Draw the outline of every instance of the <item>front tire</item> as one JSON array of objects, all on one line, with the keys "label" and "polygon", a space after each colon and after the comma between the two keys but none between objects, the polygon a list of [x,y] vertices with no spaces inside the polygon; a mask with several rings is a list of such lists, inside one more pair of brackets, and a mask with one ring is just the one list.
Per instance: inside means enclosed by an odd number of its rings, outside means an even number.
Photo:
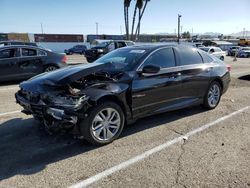
[{"label": "front tire", "polygon": [[207,109],[212,109],[216,108],[220,101],[221,95],[222,94],[221,85],[216,81],[215,81],[211,83],[204,98],[203,106]]},{"label": "front tire", "polygon": [[80,121],[80,126],[81,134],[83,135],[84,139],[93,144],[96,145],[100,146],[108,144],[112,142],[119,137],[123,129],[125,123],[125,119],[124,114],[120,106],[113,102],[105,102],[93,108],[92,108],[88,114],[88,117],[86,118],[81,122]]}]

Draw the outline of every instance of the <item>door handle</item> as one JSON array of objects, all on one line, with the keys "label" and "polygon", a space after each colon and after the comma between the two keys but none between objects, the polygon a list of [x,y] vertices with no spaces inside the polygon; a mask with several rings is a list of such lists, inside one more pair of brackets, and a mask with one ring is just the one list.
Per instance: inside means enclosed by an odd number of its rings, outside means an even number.
[{"label": "door handle", "polygon": [[210,72],[212,69],[212,67],[210,67],[206,69],[206,72]]},{"label": "door handle", "polygon": [[171,78],[174,79],[172,78],[177,78],[181,76],[182,75],[180,72],[176,73],[175,73],[168,77]]}]

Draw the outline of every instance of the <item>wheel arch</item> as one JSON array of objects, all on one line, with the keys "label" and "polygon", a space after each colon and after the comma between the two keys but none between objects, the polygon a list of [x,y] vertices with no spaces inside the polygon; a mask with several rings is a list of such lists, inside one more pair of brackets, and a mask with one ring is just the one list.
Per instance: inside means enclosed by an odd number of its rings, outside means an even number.
[{"label": "wheel arch", "polygon": [[219,83],[221,87],[222,92],[224,88],[224,87],[222,79],[219,77],[217,77],[213,79],[210,84],[215,81]]},{"label": "wheel arch", "polygon": [[111,94],[106,94],[108,95],[104,95],[97,99],[95,102],[97,105],[100,104],[104,103],[102,102],[106,102],[108,101],[113,102],[120,106],[122,110],[123,111],[125,116],[125,120],[128,120],[126,119],[131,117],[131,113],[128,107],[123,100],[121,100],[118,96]]}]

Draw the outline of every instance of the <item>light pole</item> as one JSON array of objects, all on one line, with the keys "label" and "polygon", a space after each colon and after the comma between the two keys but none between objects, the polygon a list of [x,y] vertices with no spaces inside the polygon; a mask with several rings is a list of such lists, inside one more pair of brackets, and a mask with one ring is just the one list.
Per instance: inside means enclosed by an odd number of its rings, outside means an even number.
[{"label": "light pole", "polygon": [[178,32],[177,41],[179,44],[180,40],[179,42],[180,38],[180,18],[183,16],[179,14],[178,15]]},{"label": "light pole", "polygon": [[98,35],[98,27],[99,23],[97,21],[96,23],[96,35]]}]

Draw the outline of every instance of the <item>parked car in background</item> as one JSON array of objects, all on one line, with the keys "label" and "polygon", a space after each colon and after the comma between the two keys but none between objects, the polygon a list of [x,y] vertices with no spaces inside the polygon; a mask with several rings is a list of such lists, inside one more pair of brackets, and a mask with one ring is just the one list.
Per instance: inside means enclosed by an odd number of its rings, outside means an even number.
[{"label": "parked car in background", "polygon": [[105,55],[93,63],[67,67],[63,69],[33,78],[20,84],[20,89],[16,94],[16,101],[24,108],[23,112],[27,114],[31,114],[46,125],[46,128],[53,130],[58,128],[70,130],[80,130],[79,135],[83,135],[83,138],[95,145],[102,145],[107,144],[118,138],[122,131],[125,124],[133,122],[139,118],[155,114],[201,104],[207,109],[214,109],[219,104],[222,94],[226,92],[229,86],[230,78],[229,70],[225,63],[203,51],[193,47],[180,45],[147,45],[142,46],[134,46],[118,49]]},{"label": "parked car in background", "polygon": [[250,57],[250,47],[243,47],[239,48],[237,55],[237,57],[241,57],[246,58]]},{"label": "parked car in background", "polygon": [[100,57],[116,49],[128,46],[130,46],[134,45],[134,42],[130,41],[120,40],[102,40],[102,42],[88,50],[85,51],[85,56],[88,62],[90,63],[96,60]]},{"label": "parked car in background", "polygon": [[15,41],[0,41],[0,48],[2,46],[17,45],[24,45],[33,46],[37,47],[38,45],[34,42],[29,42]]},{"label": "parked car in background", "polygon": [[198,48],[208,53],[213,55],[223,61],[224,61],[226,53],[219,48],[220,47],[216,47],[210,46],[212,47],[200,47]]},{"label": "parked car in background", "polygon": [[231,46],[233,47],[229,47],[227,51],[227,55],[230,56],[235,56],[235,54],[237,54],[240,47],[241,46]]},{"label": "parked car in background", "polygon": [[43,72],[47,72],[55,70],[59,68],[67,66],[66,61],[67,59],[65,55],[60,54],[48,51],[38,47],[22,45],[13,45],[11,46],[0,47],[0,81],[4,81],[17,80],[26,79],[41,73]]},{"label": "parked car in background", "polygon": [[87,48],[85,45],[77,45],[69,49],[65,49],[64,52],[68,55],[77,54],[81,54],[82,56],[85,52]]}]

